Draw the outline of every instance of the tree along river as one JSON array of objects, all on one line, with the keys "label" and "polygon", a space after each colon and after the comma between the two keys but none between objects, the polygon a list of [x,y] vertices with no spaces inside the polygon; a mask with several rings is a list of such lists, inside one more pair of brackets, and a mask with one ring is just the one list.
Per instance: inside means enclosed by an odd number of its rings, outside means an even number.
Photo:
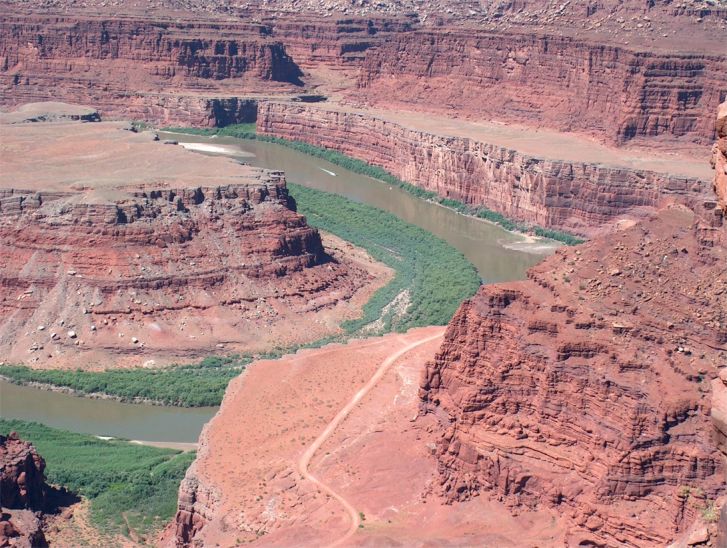
[{"label": "tree along river", "polygon": [[[413,196],[405,191],[322,160],[276,144],[228,137],[205,137],[177,134],[160,133],[160,138],[178,140],[182,146],[204,153],[225,155],[254,166],[284,170],[288,181],[344,196],[355,201],[369,204],[387,211],[440,237],[462,252],[475,266],[484,282],[499,282],[524,278],[526,270],[554,251],[556,242],[510,233],[491,223],[463,215]],[[0,416],[40,422],[55,427],[91,434],[141,440],[171,442],[196,442],[203,425],[215,414],[217,408],[178,408],[122,403],[108,399],[90,399],[28,387],[16,386],[0,379]]]}]

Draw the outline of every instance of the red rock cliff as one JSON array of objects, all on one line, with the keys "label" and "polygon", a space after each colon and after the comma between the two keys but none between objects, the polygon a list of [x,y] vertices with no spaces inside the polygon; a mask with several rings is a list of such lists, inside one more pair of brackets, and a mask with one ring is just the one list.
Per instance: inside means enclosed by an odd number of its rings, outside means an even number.
[{"label": "red rock cliff", "polygon": [[[54,366],[140,365],[150,359],[166,362],[206,355],[214,345],[238,352],[300,342],[325,335],[331,320],[348,316],[346,301],[367,284],[368,277],[347,261],[331,261],[323,248],[319,234],[292,208],[283,173],[242,166],[230,159],[213,158],[152,141],[153,135],[127,132],[123,123],[3,125],[3,146],[14,150],[15,157],[4,156],[0,188],[0,344],[5,361]],[[291,321],[303,315],[311,320],[308,326]],[[31,167],[26,162],[28,155],[38,160]],[[324,314],[327,322],[312,320]]]},{"label": "red rock cliff", "polygon": [[686,531],[694,520],[724,493],[724,444],[720,443],[720,427],[724,431],[725,388],[718,376],[727,374],[727,247],[703,242],[694,212],[675,205],[644,222],[607,238],[563,250],[530,271],[528,281],[485,287],[454,316],[435,361],[429,364],[420,390],[424,409],[440,417],[443,433],[437,448],[442,492],[453,502],[477,495],[492,496],[514,507],[544,505],[559,508],[571,521],[568,538],[573,545],[665,545]]},{"label": "red rock cliff", "polygon": [[254,120],[254,103],[247,103],[243,94],[256,91],[274,92],[294,89],[301,73],[280,42],[270,39],[262,26],[243,22],[201,21],[188,15],[183,19],[131,17],[109,17],[80,14],[70,15],[25,12],[17,10],[4,12],[0,18],[0,96],[4,105],[14,105],[34,101],[60,100],[96,105],[104,117],[121,117],[178,125],[209,125]]},{"label": "red rock cliff", "polygon": [[484,31],[460,31],[449,28],[398,34],[380,47],[368,51],[358,81],[358,96],[371,103],[410,109],[435,110],[451,114],[545,126],[561,130],[587,133],[615,143],[623,143],[635,138],[663,138],[667,143],[677,139],[707,145],[714,141],[712,114],[727,92],[727,66],[724,51],[715,54],[659,53],[631,49],[627,46],[595,44],[569,37]]},{"label": "red rock cliff", "polygon": [[615,168],[593,163],[542,159],[505,147],[463,137],[449,137],[412,129],[391,121],[371,115],[286,103],[265,102],[260,104],[257,124],[259,132],[327,147],[384,168],[406,182],[471,205],[482,205],[515,219],[548,227],[556,227],[586,234],[620,216],[645,208],[655,208],[674,200],[692,202],[706,191],[707,183],[697,178],[673,176],[635,168]]}]

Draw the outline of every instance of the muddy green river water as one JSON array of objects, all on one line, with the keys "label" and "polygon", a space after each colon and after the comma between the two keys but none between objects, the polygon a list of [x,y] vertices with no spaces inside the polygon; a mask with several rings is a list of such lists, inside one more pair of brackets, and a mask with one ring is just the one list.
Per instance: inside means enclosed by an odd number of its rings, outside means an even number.
[{"label": "muddy green river water", "polygon": [[[288,181],[341,195],[358,202],[366,203],[385,210],[440,237],[461,251],[476,267],[484,282],[497,282],[524,278],[526,270],[554,251],[556,244],[547,240],[533,239],[510,233],[493,224],[459,214],[435,204],[413,197],[401,189],[349,171],[330,163],[275,144],[227,137],[214,138],[162,133],[160,138],[178,140],[182,146],[208,154],[221,154],[255,166],[284,170]],[[13,385],[0,379],[0,416],[40,422],[55,427],[91,434],[149,441],[182,442],[195,442],[203,426],[215,412],[216,408],[187,409],[144,405],[125,404],[110,400],[96,400]]]}]

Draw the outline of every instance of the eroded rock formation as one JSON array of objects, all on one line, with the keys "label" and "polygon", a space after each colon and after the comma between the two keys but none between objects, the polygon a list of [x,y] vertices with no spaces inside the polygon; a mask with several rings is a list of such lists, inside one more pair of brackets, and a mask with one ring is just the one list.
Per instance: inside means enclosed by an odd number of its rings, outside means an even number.
[{"label": "eroded rock formation", "polygon": [[449,114],[522,123],[590,134],[611,142],[622,143],[634,139],[662,138],[666,141],[678,140],[710,144],[714,138],[713,114],[727,89],[727,66],[724,53],[709,54],[641,51],[624,46],[597,44],[571,37],[525,34],[445,29],[427,29],[398,35],[367,54],[358,79],[359,94],[368,102],[413,110],[435,110]]},{"label": "eroded rock formation", "polygon": [[[438,416],[444,433],[437,446],[441,490],[453,503],[479,494],[496,498],[513,507],[553,506],[570,518],[568,538],[573,545],[663,545],[677,538],[724,493],[724,416],[723,380],[727,358],[727,247],[701,239],[701,219],[684,206],[674,206],[631,228],[575,248],[564,249],[530,271],[528,281],[483,287],[473,299],[464,303],[450,324],[439,354],[427,368],[420,391],[424,409]],[[713,231],[723,232],[726,228],[710,220]],[[716,163],[722,162],[718,146]]]},{"label": "eroded rock formation", "polygon": [[[353,313],[346,302],[369,283],[369,276],[345,260],[333,261],[324,251],[319,234],[295,210],[282,173],[243,166],[230,159],[208,157],[154,141],[154,135],[130,132],[124,123],[3,125],[3,173],[0,182],[0,248],[4,260],[0,268],[0,347],[6,361],[60,366],[139,365],[153,358],[156,364],[209,353],[209,347],[241,350],[270,347],[323,336],[336,321]],[[293,326],[302,315],[314,325]],[[38,159],[29,169],[26,157]]]},{"label": "eroded rock formation", "polygon": [[13,432],[6,436],[0,434],[0,498],[4,508],[44,510],[46,502],[46,486],[44,480],[45,462],[30,443],[22,441],[17,434]]},{"label": "eroded rock formation", "polygon": [[15,9],[4,11],[0,21],[0,89],[3,105],[15,105],[36,101],[60,100],[97,106],[104,117],[147,120],[166,125],[219,125],[254,120],[254,101],[245,100],[245,93],[293,91],[302,73],[281,43],[267,37],[264,27],[251,23],[220,21],[201,21],[189,14],[182,18],[108,17],[78,13],[70,15],[30,13]]},{"label": "eroded rock formation", "polygon": [[476,206],[483,205],[508,217],[548,227],[556,227],[587,234],[625,214],[637,215],[647,209],[654,209],[676,200],[692,204],[703,198],[707,183],[696,177],[679,176],[631,167],[610,167],[594,161],[544,159],[510,148],[467,137],[444,136],[420,130],[374,115],[299,104],[264,102],[259,107],[258,132],[331,148],[381,167],[410,183],[445,197]]},{"label": "eroded rock formation", "polygon": [[47,486],[44,477],[45,462],[30,443],[22,441],[15,432],[6,435],[0,435],[0,546],[33,547],[47,546],[41,527],[40,512],[46,509]]}]

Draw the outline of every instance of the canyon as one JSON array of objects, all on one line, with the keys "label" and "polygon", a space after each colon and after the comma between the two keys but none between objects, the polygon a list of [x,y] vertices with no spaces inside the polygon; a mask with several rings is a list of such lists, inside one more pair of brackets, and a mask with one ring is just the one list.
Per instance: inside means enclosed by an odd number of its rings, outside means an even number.
[{"label": "canyon", "polygon": [[[231,352],[264,351],[274,346],[305,342],[337,332],[339,322],[356,316],[371,294],[389,279],[391,271],[329,239],[336,251],[326,252],[319,235],[295,210],[282,173],[243,166],[231,159],[206,157],[156,140],[154,132],[135,132],[127,122],[84,123],[72,120],[50,123],[8,123],[2,126],[3,169],[0,178],[0,249],[5,260],[0,269],[0,346],[7,361],[50,367],[157,366],[207,355],[209,347]],[[70,107],[53,104],[39,107],[61,112]],[[305,327],[290,320],[307,317]]]},{"label": "canyon", "polygon": [[[260,361],[229,385],[221,410],[202,433],[200,453],[181,486],[178,515],[159,541],[164,545],[195,546],[250,541],[260,545],[415,545],[455,543],[507,546],[720,546],[727,537],[727,521],[723,509],[727,436],[727,259],[724,188],[727,132],[724,104],[717,125],[720,138],[713,150],[717,195],[691,209],[678,202],[577,247],[566,247],[530,270],[526,281],[481,286],[477,295],[463,304],[445,330],[430,328],[305,351],[274,361]],[[280,376],[273,381],[266,371],[273,366]],[[273,407],[251,396],[260,393]]]},{"label": "canyon", "polygon": [[384,168],[404,181],[448,199],[456,200],[471,206],[484,206],[510,218],[545,227],[562,229],[589,236],[602,232],[627,217],[637,218],[675,201],[692,205],[704,199],[709,191],[707,163],[690,157],[652,155],[649,159],[571,137],[524,128],[520,132],[507,131],[493,125],[456,123],[431,116],[416,116],[383,111],[357,111],[266,101],[260,105],[257,125],[259,133],[329,148]]},{"label": "canyon", "polygon": [[[335,0],[152,0],[0,0],[0,301],[0,351],[7,363],[59,369],[156,368],[211,356],[278,351],[342,334],[341,323],[354,318],[396,273],[362,250],[310,226],[287,191],[285,172],[247,166],[244,154],[226,158],[195,153],[147,128],[173,126],[212,128],[255,122],[257,139],[298,141],[359,159],[459,210],[495,213],[532,235],[541,228],[589,238],[583,245],[564,247],[529,271],[526,280],[482,285],[449,322],[255,361],[229,384],[220,411],[203,429],[198,452],[180,487],[176,515],[156,540],[161,546],[263,545],[721,546],[727,544],[727,163],[727,3],[723,0],[594,0],[589,2],[394,0],[376,2]],[[0,436],[2,497],[19,507],[2,511],[0,545],[12,537],[40,535],[43,459],[16,436]],[[406,290],[385,306],[406,315]]]}]

